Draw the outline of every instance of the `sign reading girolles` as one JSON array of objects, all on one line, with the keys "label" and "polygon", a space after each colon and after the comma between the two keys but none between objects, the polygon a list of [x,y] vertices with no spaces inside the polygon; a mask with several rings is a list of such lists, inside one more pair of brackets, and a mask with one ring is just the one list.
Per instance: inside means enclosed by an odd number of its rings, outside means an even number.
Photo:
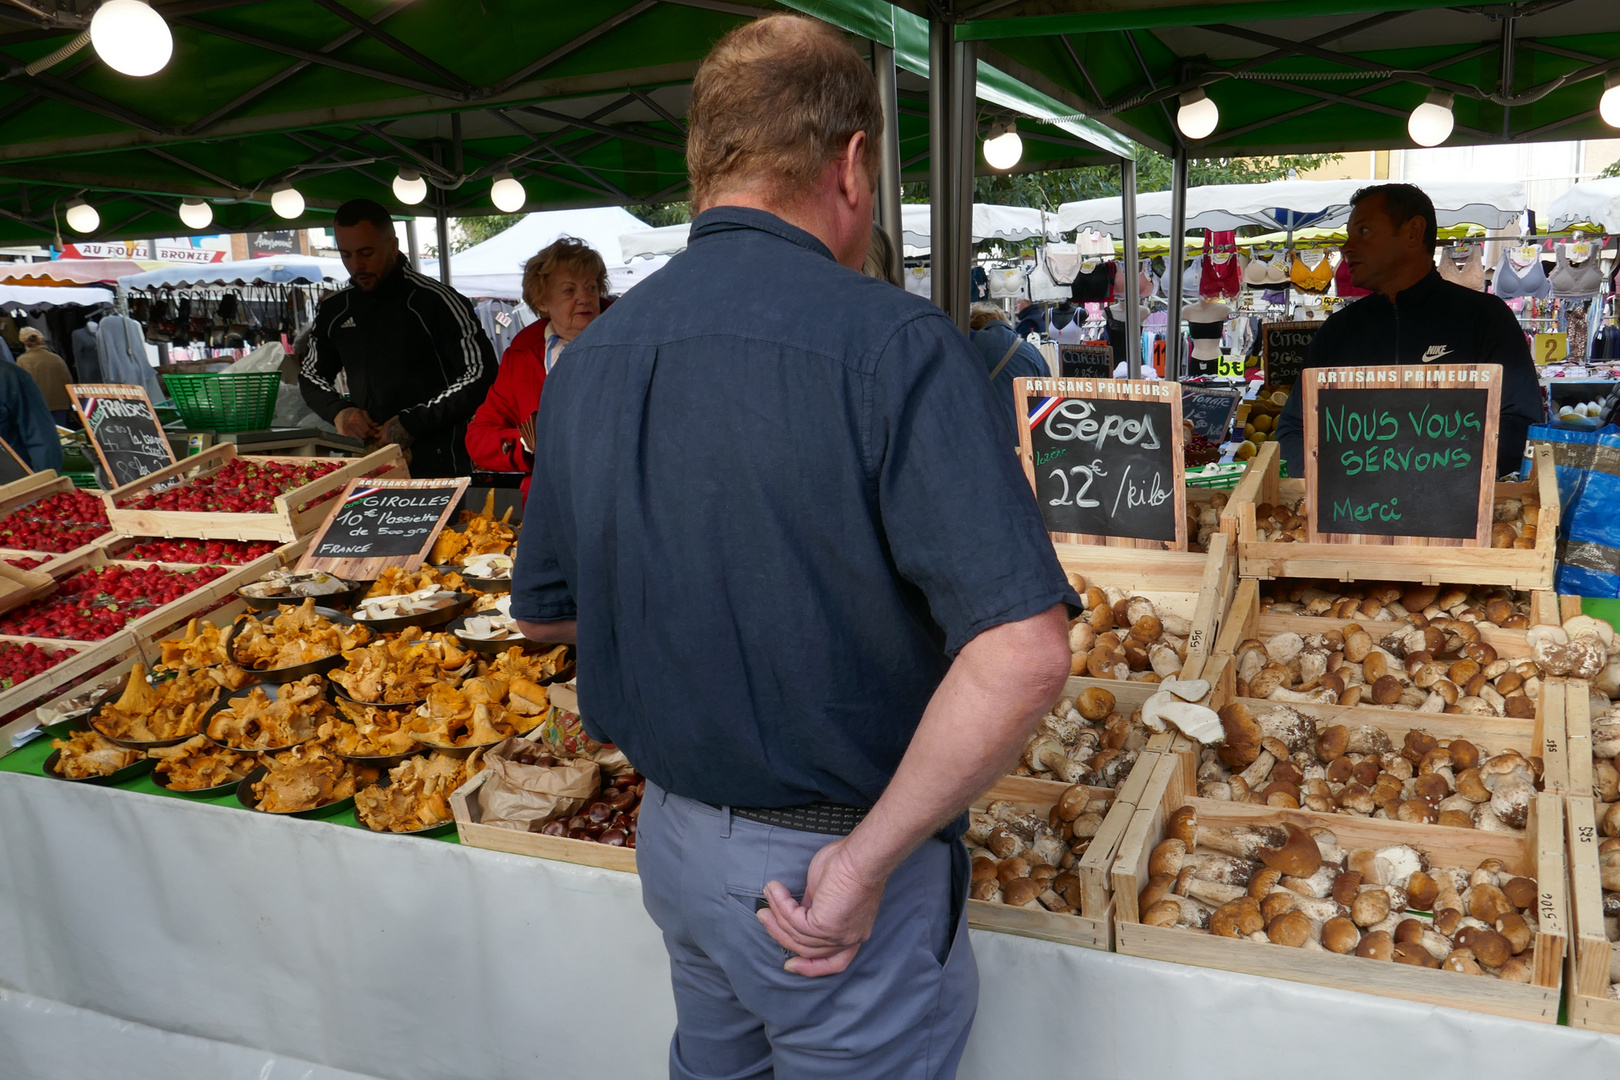
[{"label": "sign reading girolles", "polygon": [[321,570],[354,580],[373,580],[384,567],[398,565],[411,572],[419,567],[437,536],[461,501],[470,478],[403,480],[351,480],[338,499],[338,505],[317,534],[298,568]]}]

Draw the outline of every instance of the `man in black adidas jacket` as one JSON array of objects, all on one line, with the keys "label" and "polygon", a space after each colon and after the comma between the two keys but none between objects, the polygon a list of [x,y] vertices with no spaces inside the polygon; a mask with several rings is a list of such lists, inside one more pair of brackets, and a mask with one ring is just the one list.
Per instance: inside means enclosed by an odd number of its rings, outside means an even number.
[{"label": "man in black adidas jacket", "polygon": [[[469,475],[473,466],[465,445],[466,427],[495,379],[497,362],[491,342],[479,324],[470,301],[441,282],[415,272],[401,259],[391,217],[385,207],[371,200],[357,199],[341,205],[333,221],[337,245],[351,277],[349,286],[321,303],[300,370],[300,387],[307,405],[345,434],[368,442],[395,443],[410,450],[410,475],[421,478]],[[338,372],[347,374],[348,396],[337,392]]]},{"label": "man in black adidas jacket", "polygon": [[[1529,426],[1544,420],[1538,379],[1526,338],[1511,310],[1497,297],[1442,279],[1435,267],[1436,215],[1430,197],[1411,184],[1387,184],[1362,189],[1354,195],[1343,252],[1356,286],[1374,291],[1327,318],[1308,349],[1306,367],[1388,364],[1499,364],[1502,369],[1501,408],[1498,432],[1497,474],[1519,471]],[[1296,387],[1279,418],[1276,434],[1290,476],[1304,476],[1302,394]]]}]

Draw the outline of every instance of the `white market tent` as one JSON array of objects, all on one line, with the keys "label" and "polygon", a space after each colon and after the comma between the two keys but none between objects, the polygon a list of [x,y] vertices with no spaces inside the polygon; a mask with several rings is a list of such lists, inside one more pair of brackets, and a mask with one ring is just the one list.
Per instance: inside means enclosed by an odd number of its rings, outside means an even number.
[{"label": "white market tent", "polygon": [[117,282],[122,289],[138,289],[160,287],[218,287],[263,284],[319,283],[323,281],[340,284],[347,281],[349,275],[341,260],[298,255],[203,264],[179,264],[161,269],[120,277]]},{"label": "white market tent", "polygon": [[59,286],[55,287],[0,284],[0,305],[9,304],[28,306],[40,304],[75,304],[90,306],[111,302],[114,298],[110,286],[97,286],[77,287]]},{"label": "white market tent", "polygon": [[[1044,236],[1055,240],[1059,234],[1056,216],[1035,208],[977,203],[973,205],[972,240],[976,243],[991,239],[1013,242]],[[690,224],[680,224],[630,233],[619,237],[620,250],[627,264],[637,258],[674,255],[686,247]],[[928,254],[931,248],[931,208],[929,204],[902,204],[901,215],[905,255],[912,256]]]},{"label": "white market tent", "polygon": [[[522,268],[527,260],[555,241],[566,236],[581,239],[602,255],[608,266],[611,289],[616,295],[645,277],[649,269],[629,270],[619,264],[619,239],[624,235],[652,229],[620,206],[605,207],[531,213],[492,238],[451,256],[451,286],[471,298],[521,299]],[[438,260],[423,259],[422,272],[430,276],[438,276]]]},{"label": "white market tent", "polygon": [[[1186,228],[1224,230],[1256,225],[1275,230],[1342,226],[1349,218],[1351,198],[1356,191],[1378,181],[1348,180],[1319,181],[1283,180],[1261,184],[1217,185],[1189,188],[1186,194]],[[1476,224],[1492,229],[1512,225],[1528,206],[1527,190],[1521,181],[1425,181],[1421,186],[1435,204],[1439,225]],[[1120,197],[1106,197],[1061,204],[1057,220],[1062,233],[1090,227],[1106,232],[1120,232],[1123,222]],[[1139,232],[1167,234],[1171,231],[1171,192],[1165,191],[1137,195],[1137,227]]]},{"label": "white market tent", "polygon": [[1573,225],[1590,223],[1601,227],[1604,232],[1612,234],[1620,233],[1620,177],[1611,177],[1577,183],[1553,201],[1549,209],[1549,228],[1557,230]]}]

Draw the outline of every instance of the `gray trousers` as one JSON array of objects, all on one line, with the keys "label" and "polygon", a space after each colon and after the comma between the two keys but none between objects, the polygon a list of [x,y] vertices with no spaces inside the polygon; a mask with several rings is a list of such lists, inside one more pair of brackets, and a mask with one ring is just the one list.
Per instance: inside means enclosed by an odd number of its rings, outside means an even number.
[{"label": "gray trousers", "polygon": [[963,845],[930,838],[890,876],[873,932],[845,972],[812,979],[783,970],[789,954],[769,936],[755,914],[767,880],[778,880],[801,900],[810,859],[832,836],[774,827],[734,817],[729,811],[665,792],[649,781],[639,815],[637,857],[646,909],[662,931],[670,959],[678,1020],[670,1052],[671,1080],[799,1080],[809,1078],[948,1080],[954,1077],[976,1010],[979,977],[968,937],[964,902],[971,872]]}]

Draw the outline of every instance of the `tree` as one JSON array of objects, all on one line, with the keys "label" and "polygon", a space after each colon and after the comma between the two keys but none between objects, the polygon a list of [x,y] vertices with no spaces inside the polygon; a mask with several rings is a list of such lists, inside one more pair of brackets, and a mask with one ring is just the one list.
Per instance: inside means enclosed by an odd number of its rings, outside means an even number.
[{"label": "tree", "polygon": [[691,220],[690,205],[684,202],[632,205],[625,208],[632,214],[650,226],[657,227],[686,223]]},{"label": "tree", "polygon": [[522,214],[502,214],[488,216],[456,218],[452,239],[452,253],[460,252],[485,241],[517,224],[523,218]]}]

